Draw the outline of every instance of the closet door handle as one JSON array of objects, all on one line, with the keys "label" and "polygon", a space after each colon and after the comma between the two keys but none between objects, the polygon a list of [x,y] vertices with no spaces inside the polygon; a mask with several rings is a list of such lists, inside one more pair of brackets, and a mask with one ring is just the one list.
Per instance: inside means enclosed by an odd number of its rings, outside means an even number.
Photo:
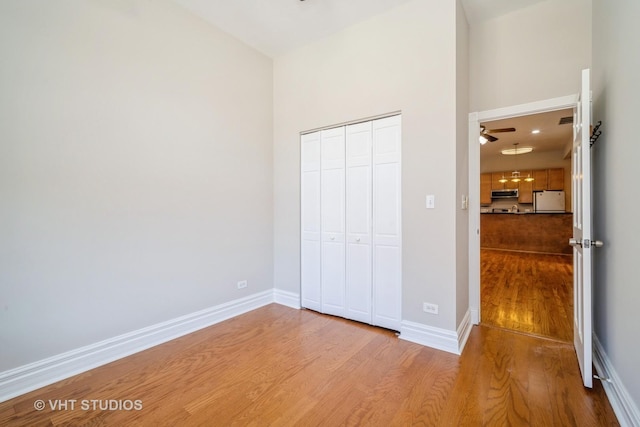
[{"label": "closet door handle", "polygon": [[358,236],[355,240],[357,241],[355,242],[360,242],[361,240],[360,236],[359,238]]},{"label": "closet door handle", "polygon": [[330,240],[335,240],[335,236],[330,236]]}]

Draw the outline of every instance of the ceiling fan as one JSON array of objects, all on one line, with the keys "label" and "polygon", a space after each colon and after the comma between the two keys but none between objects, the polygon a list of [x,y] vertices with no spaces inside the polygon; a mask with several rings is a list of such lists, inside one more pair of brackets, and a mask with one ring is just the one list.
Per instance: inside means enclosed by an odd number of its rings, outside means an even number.
[{"label": "ceiling fan", "polygon": [[498,140],[499,138],[490,135],[494,133],[515,132],[517,130],[513,127],[509,128],[489,129],[481,125],[480,139],[480,143],[483,144],[487,142],[493,142]]}]

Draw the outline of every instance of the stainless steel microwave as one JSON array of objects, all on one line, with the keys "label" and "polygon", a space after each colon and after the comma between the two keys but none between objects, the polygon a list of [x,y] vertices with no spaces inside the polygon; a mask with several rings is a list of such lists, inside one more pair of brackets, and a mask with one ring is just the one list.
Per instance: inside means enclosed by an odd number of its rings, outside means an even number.
[{"label": "stainless steel microwave", "polygon": [[499,199],[518,198],[518,189],[506,189],[502,190],[492,190],[491,194],[491,198],[494,199]]}]

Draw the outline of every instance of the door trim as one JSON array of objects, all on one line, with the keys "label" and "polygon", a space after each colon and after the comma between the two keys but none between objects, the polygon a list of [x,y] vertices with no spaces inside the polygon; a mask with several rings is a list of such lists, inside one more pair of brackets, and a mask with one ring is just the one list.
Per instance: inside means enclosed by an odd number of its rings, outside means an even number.
[{"label": "door trim", "polygon": [[481,317],[480,288],[480,162],[480,145],[478,141],[480,134],[480,122],[489,121],[540,113],[576,107],[578,100],[578,93],[565,96],[478,112],[469,113],[469,302],[472,324],[480,324]]}]

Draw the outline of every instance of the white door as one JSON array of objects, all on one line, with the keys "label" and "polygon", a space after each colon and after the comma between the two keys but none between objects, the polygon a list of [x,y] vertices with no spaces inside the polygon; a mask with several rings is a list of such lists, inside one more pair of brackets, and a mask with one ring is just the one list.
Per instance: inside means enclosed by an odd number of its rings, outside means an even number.
[{"label": "white door", "polygon": [[322,312],[345,317],[345,172],[345,127],[340,127],[321,131],[320,151],[321,151],[321,265]]},{"label": "white door", "polygon": [[346,126],[346,309],[348,318],[367,323],[372,323],[372,173],[372,122],[367,122]]},{"label": "white door", "polygon": [[401,315],[401,188],[401,117],[399,115],[373,121],[373,288],[373,324],[400,331]]},{"label": "white door", "polygon": [[573,246],[574,280],[574,343],[585,387],[592,387],[592,249],[594,245],[592,234],[590,134],[591,118],[590,70],[582,70],[582,85],[578,103],[574,115],[574,136],[572,158],[572,180],[573,236],[569,243]]},{"label": "white door", "polygon": [[320,232],[321,228],[320,215],[320,184],[321,180],[320,157],[320,131],[309,134],[301,135],[301,306],[318,311],[321,311],[321,257]]}]

